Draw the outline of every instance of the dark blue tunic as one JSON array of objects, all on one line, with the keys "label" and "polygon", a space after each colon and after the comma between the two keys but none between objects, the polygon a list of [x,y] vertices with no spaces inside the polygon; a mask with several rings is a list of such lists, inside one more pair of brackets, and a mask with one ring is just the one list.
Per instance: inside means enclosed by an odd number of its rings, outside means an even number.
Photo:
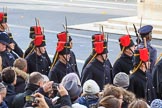
[{"label": "dark blue tunic", "polygon": [[133,62],[132,61],[133,57],[127,56],[126,54],[122,54],[120,58],[118,59],[117,60],[114,64],[113,66],[112,75],[113,73],[113,78],[114,78],[116,74],[120,72],[125,72],[128,76],[130,74],[130,70],[134,69],[133,68]]},{"label": "dark blue tunic", "polygon": [[101,62],[96,59],[95,58],[92,62],[85,67],[82,73],[81,80],[82,86],[84,83],[84,82],[90,79],[94,80],[99,86],[101,90],[103,89],[104,85],[108,83],[112,83],[112,75],[111,71],[112,73],[111,69],[112,69],[111,64],[108,59],[105,63],[103,63]]}]

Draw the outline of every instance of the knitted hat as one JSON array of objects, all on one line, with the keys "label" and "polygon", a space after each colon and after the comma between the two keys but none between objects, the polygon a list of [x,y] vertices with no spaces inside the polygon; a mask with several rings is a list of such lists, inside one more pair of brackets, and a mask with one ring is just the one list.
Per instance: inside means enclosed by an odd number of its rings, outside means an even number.
[{"label": "knitted hat", "polygon": [[95,81],[90,79],[91,80],[87,80],[83,85],[83,93],[88,94],[96,94],[100,92],[100,89],[98,85]]},{"label": "knitted hat", "polygon": [[75,73],[70,73],[65,76],[63,78],[61,82],[61,84],[65,85],[65,83],[70,81],[74,81],[79,85],[81,86],[81,83],[79,78],[77,74]]},{"label": "knitted hat", "polygon": [[61,84],[65,87],[69,94],[72,99],[77,97],[81,94],[82,90],[81,83],[79,78],[77,74],[75,73],[70,73],[65,76],[63,78],[61,82]]},{"label": "knitted hat", "polygon": [[158,99],[154,99],[151,104],[150,107],[151,108],[162,108],[162,100]]},{"label": "knitted hat", "polygon": [[67,81],[64,86],[65,88],[68,92],[68,94],[69,94],[71,99],[73,99],[79,97],[82,91],[82,87],[79,85],[74,81]]},{"label": "knitted hat", "polygon": [[113,84],[116,86],[122,87],[125,88],[129,86],[129,77],[126,73],[122,72],[118,72],[120,73],[116,74],[113,80]]}]

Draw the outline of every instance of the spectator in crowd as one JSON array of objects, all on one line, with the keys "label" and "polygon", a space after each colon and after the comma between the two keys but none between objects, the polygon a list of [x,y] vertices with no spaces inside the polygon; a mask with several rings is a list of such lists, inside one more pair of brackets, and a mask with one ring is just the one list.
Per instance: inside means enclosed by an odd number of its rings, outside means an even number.
[{"label": "spectator in crowd", "polygon": [[129,104],[128,108],[149,108],[149,107],[146,102],[140,99],[136,100],[133,101],[133,102]]},{"label": "spectator in crowd", "polygon": [[116,74],[113,80],[113,85],[118,86],[116,87],[121,87],[127,89],[129,85],[129,77],[126,73],[122,72],[118,72],[120,73]]},{"label": "spectator in crowd", "polygon": [[62,80],[61,84],[65,87],[69,94],[71,99],[71,102],[74,103],[74,102],[80,95],[82,91],[81,83],[77,74],[75,73],[70,73],[66,75]]},{"label": "spectator in crowd", "polygon": [[100,89],[98,85],[95,81],[90,79],[91,80],[87,80],[83,85],[83,92],[82,96],[77,99],[76,102],[77,103],[87,106],[88,108],[92,108],[93,106],[97,106],[99,97],[98,94],[100,91]]},{"label": "spectator in crowd", "polygon": [[8,108],[7,104],[5,103],[4,99],[6,96],[7,90],[3,83],[0,83],[0,108]]},{"label": "spectator in crowd", "polygon": [[128,108],[128,105],[135,100],[136,100],[136,98],[135,94],[127,90],[120,87],[120,88],[123,92],[123,99],[122,108]]},{"label": "spectator in crowd", "polygon": [[39,93],[36,93],[32,96],[37,97],[35,99],[39,101],[38,104],[37,108],[49,108],[49,107],[45,100],[43,95]]},{"label": "spectator in crowd", "polygon": [[12,102],[16,94],[14,85],[16,84],[17,77],[15,71],[10,67],[8,67],[2,70],[2,80],[4,85],[7,86],[7,94],[4,100],[5,100],[6,103],[9,108],[14,108],[12,106]]},{"label": "spectator in crowd", "polygon": [[[66,89],[61,85],[60,84],[57,88],[58,92],[60,96],[60,103],[55,105],[49,106],[47,102],[45,97],[41,94],[40,93],[36,93],[32,96],[36,97],[36,100],[40,101],[39,102],[37,106],[39,108],[62,108],[64,106],[68,107],[66,108],[71,108],[71,103],[70,98]],[[47,84],[46,88],[44,85],[43,88],[45,89],[49,89],[47,88],[51,86],[48,84]],[[45,90],[44,92],[46,92]]]},{"label": "spectator in crowd", "polygon": [[99,108],[102,106],[104,108],[122,108],[120,106],[120,102],[119,101],[115,96],[111,95],[107,96],[106,96],[99,101],[99,105],[100,107]]},{"label": "spectator in crowd", "polygon": [[123,90],[123,96],[124,100],[123,98],[122,108],[127,108],[129,103],[130,103],[135,99],[135,95],[133,93],[126,90],[128,88],[129,84],[129,77],[126,73],[122,72],[118,72],[120,73],[116,74],[113,80],[113,84],[118,87],[121,87],[121,90]]},{"label": "spectator in crowd", "polygon": [[12,108],[23,108],[24,104],[25,106],[25,101],[24,100],[25,96],[30,95],[40,87],[44,86],[43,85],[43,80],[44,82],[42,75],[38,72],[34,72],[30,74],[26,87],[24,92],[16,95],[14,99]]},{"label": "spectator in crowd", "polygon": [[104,98],[106,96],[112,95],[116,97],[119,101],[120,103],[120,108],[122,106],[123,100],[123,91],[118,87],[113,86],[113,85],[112,85],[109,84],[105,85],[102,96]]},{"label": "spectator in crowd", "polygon": [[154,99],[151,103],[150,108],[162,108],[162,100],[158,99]]},{"label": "spectator in crowd", "polygon": [[27,72],[27,61],[26,60],[22,58],[19,58],[15,60],[13,64],[13,68],[17,75],[17,79],[16,83],[15,88],[16,93],[23,93],[24,91],[25,85],[26,87],[25,83],[29,75],[25,72]]}]

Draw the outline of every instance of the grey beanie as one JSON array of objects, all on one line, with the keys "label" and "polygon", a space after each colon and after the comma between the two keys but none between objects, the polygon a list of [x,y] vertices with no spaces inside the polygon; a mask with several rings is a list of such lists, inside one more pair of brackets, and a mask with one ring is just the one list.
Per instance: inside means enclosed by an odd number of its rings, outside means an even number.
[{"label": "grey beanie", "polygon": [[154,99],[151,104],[150,107],[151,108],[162,108],[162,100],[158,99]]},{"label": "grey beanie", "polygon": [[113,84],[116,86],[126,88],[129,86],[129,77],[126,73],[122,72],[118,72],[120,73],[116,74],[113,80]]}]

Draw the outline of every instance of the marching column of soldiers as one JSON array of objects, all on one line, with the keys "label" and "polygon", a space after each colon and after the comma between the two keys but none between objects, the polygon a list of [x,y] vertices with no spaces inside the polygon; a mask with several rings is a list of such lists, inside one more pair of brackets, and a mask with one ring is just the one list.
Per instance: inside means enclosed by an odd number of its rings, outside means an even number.
[{"label": "marching column of soldiers", "polygon": [[[112,84],[114,79],[117,74],[122,72],[129,76],[129,84],[123,88],[127,88],[127,90],[135,94],[136,98],[141,98],[145,100],[149,106],[154,99],[162,99],[162,82],[161,78],[162,74],[162,58],[156,64],[157,56],[157,51],[151,44],[153,26],[149,25],[142,26],[138,31],[138,33],[141,37],[141,41],[136,46],[129,34],[124,35],[119,38],[119,46],[121,50],[119,55],[113,65],[113,67],[109,59],[108,53],[108,39],[105,35],[105,33],[94,34],[92,37],[92,51],[88,58],[86,59],[81,72],[79,73],[76,60],[75,54],[72,50],[72,37],[68,31],[66,30],[57,34],[57,38],[58,40],[55,53],[52,62],[51,61],[46,50],[46,43],[44,31],[44,28],[40,26],[39,21],[40,20],[36,20],[36,25],[30,27],[30,31],[29,36],[32,39],[28,47],[24,53],[19,46],[15,41],[11,33],[8,28],[7,21],[7,13],[3,12],[0,12],[0,65],[1,77],[0,79],[3,84],[8,87],[6,96],[4,97],[4,101],[9,108],[12,108],[12,102],[14,98],[19,92],[14,91],[13,87],[18,87],[13,84],[7,82],[3,73],[7,71],[6,67],[10,67],[9,71],[10,70],[19,68],[21,71],[16,72],[17,76],[16,75],[13,77],[22,76],[24,86],[25,84],[25,80],[30,80],[30,74],[32,77],[32,73],[39,72],[42,76],[44,75],[52,82],[60,84],[62,80],[66,75],[74,72],[80,81],[79,86],[83,86],[88,80],[94,80],[99,87],[97,89],[101,91],[104,90],[105,85]],[[13,98],[7,98],[12,95],[10,95],[10,87],[11,85]],[[16,88],[17,89],[24,89],[20,91],[25,93],[25,88]],[[10,79],[11,74],[9,74],[8,77]],[[18,65],[14,65],[15,61]],[[25,70],[25,73],[20,72]],[[120,107],[123,108],[129,108],[128,107]],[[42,87],[40,82],[40,87]],[[55,96],[57,94],[52,94]],[[2,87],[0,91],[1,92]]]}]

